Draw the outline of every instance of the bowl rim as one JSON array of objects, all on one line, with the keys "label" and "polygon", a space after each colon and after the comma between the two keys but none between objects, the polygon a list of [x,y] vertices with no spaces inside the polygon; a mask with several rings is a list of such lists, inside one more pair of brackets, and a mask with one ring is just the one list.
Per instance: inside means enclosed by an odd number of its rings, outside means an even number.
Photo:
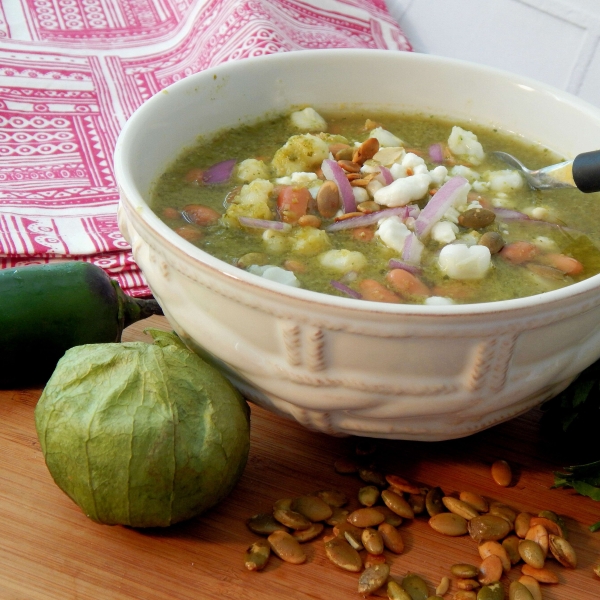
[{"label": "bowl rim", "polygon": [[306,60],[322,60],[329,56],[351,56],[377,55],[393,60],[435,63],[500,77],[508,83],[529,88],[533,91],[546,94],[600,120],[600,109],[570,93],[528,77],[515,74],[504,70],[459,59],[408,52],[358,48],[300,50],[252,57],[224,63],[190,75],[157,92],[134,111],[120,131],[113,155],[115,174],[121,197],[120,203],[128,203],[133,207],[132,215],[161,237],[174,251],[182,253],[189,259],[217,274],[238,280],[248,286],[312,304],[367,313],[383,313],[407,316],[448,316],[483,315],[501,312],[511,312],[544,307],[600,289],[600,274],[561,288],[522,298],[466,304],[434,305],[416,304],[391,304],[332,295],[277,283],[249,273],[215,257],[179,236],[154,213],[134,183],[125,160],[138,128],[143,124],[147,114],[156,104],[168,102],[173,93],[183,93],[196,87],[204,80],[230,76],[241,68],[252,68],[253,64],[302,62]]}]

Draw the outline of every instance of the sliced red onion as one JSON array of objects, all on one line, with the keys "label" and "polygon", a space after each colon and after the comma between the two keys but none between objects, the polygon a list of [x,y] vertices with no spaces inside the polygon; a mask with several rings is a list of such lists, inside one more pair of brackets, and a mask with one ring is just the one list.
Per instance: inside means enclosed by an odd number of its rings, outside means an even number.
[{"label": "sliced red onion", "polygon": [[391,184],[394,180],[394,179],[391,173],[390,169],[382,165],[378,168],[380,168],[380,172],[385,182],[385,186]]},{"label": "sliced red onion", "polygon": [[334,181],[338,187],[344,208],[345,213],[354,212],[356,211],[356,202],[352,188],[342,168],[338,165],[336,161],[329,159],[325,159],[322,164],[322,170],[323,174],[327,180]]},{"label": "sliced red onion", "polygon": [[358,299],[362,299],[362,294],[356,291],[339,281],[331,280],[330,283],[333,287],[352,298]]},{"label": "sliced red onion", "polygon": [[420,241],[415,233],[411,233],[406,239],[402,251],[402,258],[407,263],[420,266],[422,253],[424,249],[424,244]]},{"label": "sliced red onion", "polygon": [[327,232],[332,232],[375,224],[380,220],[387,217],[397,215],[403,220],[409,216],[411,211],[408,205],[374,212],[367,214],[338,221],[330,225],[326,229]]},{"label": "sliced red onion", "polygon": [[466,179],[458,176],[452,178],[442,185],[420,213],[415,222],[415,231],[420,239],[429,234],[431,229],[444,215],[449,208],[452,207],[456,200],[470,185]]},{"label": "sliced red onion", "polygon": [[437,163],[443,163],[444,159],[443,147],[442,147],[441,143],[437,143],[431,145],[428,150],[429,156],[432,162]]},{"label": "sliced red onion", "polygon": [[521,212],[509,209],[501,208],[492,208],[493,211],[499,219],[508,221],[513,220],[532,220],[529,216]]},{"label": "sliced red onion", "polygon": [[389,269],[401,269],[413,274],[418,275],[422,274],[422,269],[415,265],[396,259],[390,259],[388,265]]},{"label": "sliced red onion", "polygon": [[286,224],[280,221],[276,221],[263,219],[259,219],[247,217],[239,216],[238,220],[240,224],[246,227],[261,229],[271,229],[280,231],[285,229]]},{"label": "sliced red onion", "polygon": [[234,158],[214,164],[204,171],[202,179],[204,183],[214,184],[221,183],[228,181],[230,178],[237,161]]}]

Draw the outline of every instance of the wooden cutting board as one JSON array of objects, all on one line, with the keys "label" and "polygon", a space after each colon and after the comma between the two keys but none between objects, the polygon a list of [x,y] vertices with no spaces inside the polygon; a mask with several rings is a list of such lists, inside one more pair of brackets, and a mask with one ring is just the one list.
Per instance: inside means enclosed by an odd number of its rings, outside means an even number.
[{"label": "wooden cutting board", "polygon": [[[41,390],[0,391],[0,600],[190,600],[207,599],[264,600],[301,599],[322,600],[357,598],[357,575],[341,570],[326,559],[321,539],[305,545],[308,561],[296,567],[273,556],[264,572],[248,572],[243,565],[244,551],[257,537],[246,528],[245,520],[255,513],[269,511],[275,500],[332,488],[347,492],[356,508],[356,493],[363,483],[355,476],[339,476],[332,467],[336,458],[354,458],[357,438],[335,438],[316,433],[253,406],[251,454],[245,473],[232,494],[216,507],[200,517],[167,529],[146,531],[100,525],[90,521],[54,483],[47,470],[35,432],[33,411]],[[541,412],[536,410],[520,418],[465,439],[440,443],[379,441],[374,459],[383,469],[430,485],[440,485],[446,493],[471,490],[526,511],[552,510],[567,518],[570,539],[578,553],[579,567],[569,571],[551,559],[546,564],[560,575],[561,584],[543,587],[544,600],[587,600],[600,597],[600,581],[591,568],[600,561],[600,532],[592,534],[586,528],[600,518],[600,504],[571,491],[551,489],[553,471],[564,465],[563,449],[543,435],[539,423]],[[449,538],[433,532],[423,516],[400,526],[407,547],[401,556],[389,555],[392,575],[402,576],[410,571],[419,573],[430,585],[431,594],[451,565],[460,561],[480,564],[476,544],[469,537]],[[516,474],[513,487],[499,488],[490,477],[490,464],[500,457],[510,462]],[[146,340],[142,329],[151,325],[168,329],[165,319],[154,317],[127,330],[124,340]],[[503,582],[507,583],[521,574],[514,566]],[[455,581],[445,598],[451,598],[456,590]]]}]

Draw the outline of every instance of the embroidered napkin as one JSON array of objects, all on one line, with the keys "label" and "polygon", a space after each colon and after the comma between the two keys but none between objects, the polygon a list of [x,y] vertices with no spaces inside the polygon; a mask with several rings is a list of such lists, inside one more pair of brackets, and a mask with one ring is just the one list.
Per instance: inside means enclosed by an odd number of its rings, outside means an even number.
[{"label": "embroidered napkin", "polygon": [[164,87],[191,74],[227,61],[290,50],[343,47],[412,50],[409,43],[381,0],[0,0],[0,268],[63,260],[85,260],[100,266],[132,296],[145,296],[151,293],[118,228],[116,218],[118,198],[112,163],[113,148],[122,125],[140,104]]}]

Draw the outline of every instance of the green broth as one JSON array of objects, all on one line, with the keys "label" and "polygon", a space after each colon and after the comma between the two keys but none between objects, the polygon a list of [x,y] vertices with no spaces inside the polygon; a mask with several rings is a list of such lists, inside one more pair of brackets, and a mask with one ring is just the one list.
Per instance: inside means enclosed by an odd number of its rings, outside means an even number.
[{"label": "green broth", "polygon": [[[500,232],[506,243],[543,236],[555,242],[560,252],[581,262],[585,268],[582,273],[557,279],[535,276],[525,266],[511,264],[495,255],[491,258],[493,266],[483,279],[463,281],[450,279],[440,271],[437,262],[438,244],[427,244],[423,256],[421,277],[436,295],[451,297],[456,302],[486,302],[534,295],[587,278],[600,272],[600,194],[586,194],[570,189],[540,192],[524,187],[511,193],[510,198],[517,210],[539,206],[551,210],[555,222],[496,221],[484,230]],[[238,161],[259,157],[267,164],[289,137],[299,133],[290,123],[288,114],[265,121],[221,132],[182,153],[155,184],[151,203],[153,210],[174,230],[184,224],[179,213],[186,205],[197,204],[208,206],[223,214],[228,206],[226,198],[233,188],[243,184],[234,178],[226,184],[200,185],[186,181],[186,175],[193,169],[205,169],[218,162],[234,158]],[[447,140],[453,125],[458,125],[476,134],[486,153],[484,161],[476,167],[478,172],[504,170],[509,167],[489,154],[498,150],[513,154],[531,169],[551,164],[562,159],[545,149],[495,130],[425,115],[365,114],[323,114],[328,124],[327,132],[363,142],[370,135],[364,128],[366,119],[373,119],[403,140],[407,149],[416,148],[422,150],[428,169],[434,166],[427,155],[427,149],[432,144]],[[210,254],[230,264],[236,264],[241,257],[250,253],[266,253],[261,231],[228,227],[219,222],[202,229],[202,238],[192,242]],[[398,252],[386,247],[379,241],[367,242],[356,240],[348,230],[329,234],[330,247],[360,252],[367,258],[367,266],[360,271],[360,278],[373,279],[385,285],[389,258],[398,258]],[[311,255],[289,253],[269,255],[269,265],[282,266],[287,261],[300,261],[305,267],[304,272],[295,272],[302,287],[319,292],[344,296],[330,284],[336,275],[320,266],[318,253]],[[179,212],[174,218],[164,217],[165,209],[175,209]],[[325,228],[332,220],[323,219],[321,228]],[[422,302],[422,299],[404,298],[408,302]],[[426,199],[416,203],[423,207]]]}]

